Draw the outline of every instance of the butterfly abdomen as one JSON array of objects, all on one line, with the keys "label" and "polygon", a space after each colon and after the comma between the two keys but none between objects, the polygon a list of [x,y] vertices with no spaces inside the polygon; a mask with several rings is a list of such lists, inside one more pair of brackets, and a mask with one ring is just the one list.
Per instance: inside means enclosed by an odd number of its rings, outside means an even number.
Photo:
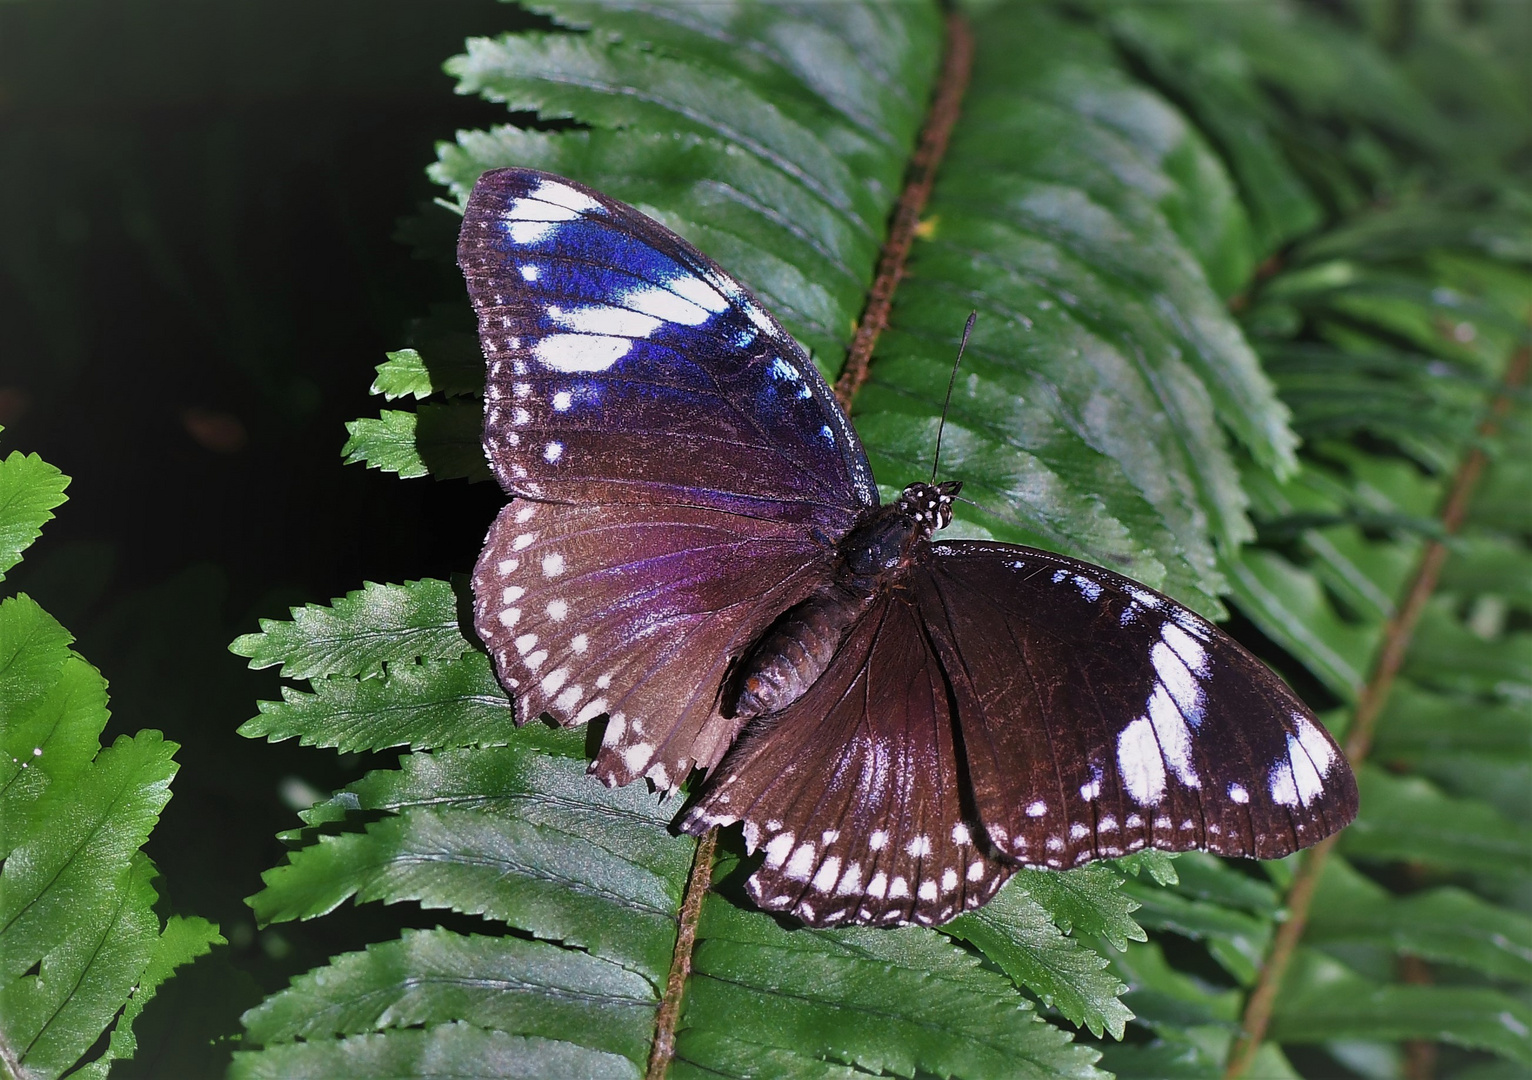
[{"label": "butterfly abdomen", "polygon": [[820,676],[829,665],[846,632],[869,601],[869,593],[833,584],[785,612],[742,658],[733,678],[732,716],[746,719],[776,713],[798,700]]}]

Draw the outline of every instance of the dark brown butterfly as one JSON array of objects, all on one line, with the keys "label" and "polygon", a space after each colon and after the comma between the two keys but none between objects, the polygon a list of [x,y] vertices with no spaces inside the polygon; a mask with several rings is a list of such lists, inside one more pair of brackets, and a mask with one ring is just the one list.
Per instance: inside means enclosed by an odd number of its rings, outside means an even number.
[{"label": "dark brown butterfly", "polygon": [[1310,712],[1274,674],[1211,624],[1168,598],[1105,569],[1025,546],[933,538],[949,521],[958,483],[911,484],[894,504],[882,506],[859,440],[804,351],[738,283],[682,239],[630,207],[570,181],[528,169],[487,172],[470,196],[459,247],[488,365],[483,446],[511,501],[493,524],[474,574],[476,628],[524,719],[546,713],[564,725],[610,717],[592,770],[610,785],[646,777],[668,790],[699,768],[708,776],[679,826],[689,832],[742,822],[747,848],[765,853],[747,888],[758,903],[817,925],[937,923],[986,901],[1019,865],[1066,868],[1151,847],[1273,859],[1341,829],[1357,812],[1356,783],[1338,748]]}]

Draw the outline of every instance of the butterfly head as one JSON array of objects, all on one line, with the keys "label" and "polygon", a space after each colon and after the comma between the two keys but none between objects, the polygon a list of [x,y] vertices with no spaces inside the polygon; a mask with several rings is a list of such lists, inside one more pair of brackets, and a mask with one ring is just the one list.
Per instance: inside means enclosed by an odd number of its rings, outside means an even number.
[{"label": "butterfly head", "polygon": [[952,520],[952,503],[962,486],[962,481],[949,481],[938,484],[931,484],[919,482],[908,485],[902,492],[897,505],[902,512],[923,528],[927,534],[946,527]]}]

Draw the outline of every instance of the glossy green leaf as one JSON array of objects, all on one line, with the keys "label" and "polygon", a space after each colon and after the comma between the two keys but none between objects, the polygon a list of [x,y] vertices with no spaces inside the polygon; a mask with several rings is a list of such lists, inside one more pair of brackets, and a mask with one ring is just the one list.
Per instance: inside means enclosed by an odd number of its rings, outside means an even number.
[{"label": "glossy green leaf", "polygon": [[688,1031],[728,1030],[731,1036],[788,1051],[808,1060],[819,1058],[907,1076],[917,1073],[982,1077],[1104,1077],[1092,1066],[1096,1053],[1070,1043],[1065,1034],[1041,1021],[1005,978],[982,967],[979,959],[936,933],[913,928],[894,930],[851,928],[834,931],[786,931],[764,916],[739,910],[714,895],[705,903],[678,1042],[678,1058],[700,1064],[689,1050]]},{"label": "glossy green leaf", "polygon": [[336,1077],[476,1077],[503,1080],[539,1080],[546,1077],[579,1077],[591,1080],[636,1080],[643,1075],[640,1067],[626,1058],[557,1040],[518,1037],[456,1021],[378,1035],[277,1045],[258,1052],[238,1052],[229,1075],[236,1080],[332,1080]]},{"label": "glossy green leaf", "polygon": [[344,752],[402,746],[421,749],[504,742],[513,724],[512,704],[494,676],[488,658],[482,653],[472,652],[453,661],[390,662],[381,677],[358,679],[344,675],[312,680],[313,694],[284,687],[281,702],[259,702],[261,713],[240,728],[242,734],[276,741],[297,736],[304,745],[332,746]]},{"label": "glossy green leaf", "polygon": [[232,652],[250,659],[250,667],[260,669],[280,665],[279,674],[296,679],[338,675],[369,676],[381,673],[383,663],[421,659],[454,660],[473,649],[459,627],[459,599],[448,582],[428,579],[397,586],[369,583],[326,606],[314,604],[292,609],[292,621],[261,620],[261,632],[240,636],[229,646]]},{"label": "glossy green leaf", "polygon": [[1205,944],[1216,960],[1239,982],[1248,983],[1254,978],[1272,934],[1271,921],[1220,904],[1190,898],[1167,889],[1157,889],[1132,881],[1125,883],[1124,893],[1141,904],[1134,917],[1147,929],[1171,932]]},{"label": "glossy green leaf", "polygon": [[1404,672],[1417,681],[1438,688],[1526,702],[1532,698],[1532,633],[1516,630],[1489,641],[1476,634],[1456,616],[1452,597],[1438,596],[1427,608],[1412,640]]},{"label": "glossy green leaf", "polygon": [[1341,943],[1366,943],[1379,945],[1398,953],[1476,970],[1495,978],[1532,982],[1532,919],[1494,905],[1462,889],[1447,887],[1428,890],[1397,898],[1337,858],[1328,863],[1313,906],[1306,937],[1312,944]]},{"label": "glossy green leaf", "polygon": [[1087,1027],[1099,1037],[1106,1030],[1119,1040],[1132,1013],[1117,999],[1128,988],[1113,975],[1103,971],[1110,964],[1106,958],[1058,930],[1047,909],[1026,894],[1024,883],[1013,879],[994,899],[976,911],[964,913],[943,928],[943,932],[970,942],[1002,968],[1013,981],[1032,990],[1046,1006],[1057,1008],[1070,1022]]},{"label": "glossy green leaf", "polygon": [[375,419],[360,419],[346,424],[350,436],[342,450],[347,463],[360,463],[410,479],[432,474],[439,479],[489,480],[490,473],[481,448],[482,408],[476,403],[427,403],[420,405],[416,411],[385,410]]},{"label": "glossy green leaf", "polygon": [[1506,820],[1488,804],[1472,799],[1449,797],[1424,779],[1392,776],[1374,767],[1364,767],[1357,772],[1362,806],[1357,820],[1341,835],[1340,850],[1355,859],[1411,861],[1446,870],[1472,871],[1492,875],[1525,874],[1532,870],[1532,837],[1525,825]]},{"label": "glossy green leaf", "polygon": [[1335,611],[1314,574],[1270,550],[1248,549],[1229,563],[1234,598],[1241,611],[1267,635],[1296,658],[1329,689],[1344,699],[1353,699],[1365,681],[1373,649],[1381,634],[1381,627],[1349,625]]},{"label": "glossy green leaf", "polygon": [[566,1032],[579,1031],[583,1047],[644,1061],[659,1005],[654,986],[639,974],[590,953],[517,938],[456,934],[439,928],[433,931],[406,931],[401,939],[369,946],[364,952],[343,955],[324,968],[300,977],[244,1016],[247,1038],[259,1045],[298,1038],[309,1042],[431,1023],[443,1015],[460,1018],[475,1026],[519,1036],[558,1038]]},{"label": "glossy green leaf", "polygon": [[15,450],[0,462],[0,579],[20,561],[22,553],[40,534],[41,526],[53,518],[52,510],[64,502],[69,478],[35,454],[27,455]]},{"label": "glossy green leaf", "polygon": [[1526,1037],[1532,1028],[1532,1008],[1513,997],[1493,990],[1469,987],[1371,984],[1339,963],[1307,949],[1296,956],[1272,1015],[1272,1037],[1287,1042],[1318,1042],[1336,1039],[1397,1039],[1422,1038],[1491,1051],[1532,1067],[1532,1042]]}]

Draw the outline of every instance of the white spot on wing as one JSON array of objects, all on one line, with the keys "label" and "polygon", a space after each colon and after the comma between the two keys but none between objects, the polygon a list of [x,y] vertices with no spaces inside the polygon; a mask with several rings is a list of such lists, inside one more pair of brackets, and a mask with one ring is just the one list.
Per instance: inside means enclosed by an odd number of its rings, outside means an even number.
[{"label": "white spot on wing", "polygon": [[1249,801],[1249,796],[1247,790],[1239,784],[1235,783],[1231,783],[1228,788],[1228,796],[1234,802],[1240,804],[1247,804]]},{"label": "white spot on wing", "polygon": [[885,896],[887,887],[887,878],[885,874],[880,871],[869,881],[866,890],[867,895],[880,899]]},{"label": "white spot on wing", "polygon": [[523,264],[520,269],[521,275],[525,281],[534,282],[538,280],[540,271],[537,266],[530,264]]},{"label": "white spot on wing", "polygon": [[[652,756],[653,748],[649,743],[637,743],[623,751],[622,756],[624,764],[630,772],[637,774],[649,761]],[[616,716],[611,719],[614,724],[618,721]]]},{"label": "white spot on wing", "polygon": [[966,824],[959,822],[953,826],[951,833],[951,837],[954,844],[961,846],[968,845],[971,841],[971,837],[970,832]]},{"label": "white spot on wing", "polygon": [[574,637],[570,643],[570,648],[577,654],[584,654],[587,650],[589,642],[588,635],[582,633]]},{"label": "white spot on wing", "polygon": [[548,694],[553,694],[566,682],[569,674],[567,668],[558,668],[551,672],[541,680],[541,685],[544,692]]},{"label": "white spot on wing", "polygon": [[[1151,659],[1160,682],[1187,721],[1194,726],[1200,725],[1203,718],[1203,695],[1201,686],[1178,653],[1163,640],[1155,643],[1151,650]],[[1176,629],[1173,624],[1166,623],[1166,627]]]},{"label": "white spot on wing", "polygon": [[550,307],[548,312],[553,322],[564,329],[583,334],[630,338],[646,338],[662,325],[661,319],[625,308],[602,305],[589,305],[565,311]]},{"label": "white spot on wing", "polygon": [[839,875],[840,859],[834,856],[830,856],[823,862],[811,881],[811,886],[821,892],[830,892],[834,887]]},{"label": "white spot on wing", "polygon": [[537,243],[549,236],[557,225],[552,222],[520,220],[510,223],[507,230],[513,242],[522,245],[527,245]]},{"label": "white spot on wing", "polygon": [[[673,282],[670,288],[649,286],[629,290],[620,295],[619,300],[624,306],[666,322],[691,326],[702,325],[711,315],[709,308],[693,299],[677,294],[687,290],[675,289]],[[722,306],[711,310],[723,310]],[[679,281],[692,279],[675,279]]]},{"label": "white spot on wing", "polygon": [[768,868],[777,869],[782,867],[793,848],[795,838],[793,833],[781,833],[770,840],[765,846],[765,864]]},{"label": "white spot on wing", "polygon": [[1273,801],[1280,805],[1289,806],[1298,806],[1299,799],[1292,768],[1289,760],[1283,760],[1272,767],[1269,774],[1269,790]]},{"label": "white spot on wing", "polygon": [[523,550],[531,545],[535,538],[535,534],[529,533],[524,533],[515,537],[512,543],[512,549],[516,551]]},{"label": "white spot on wing", "polygon": [[930,855],[932,848],[929,837],[925,835],[920,835],[913,838],[906,846],[907,853],[915,858]]},{"label": "white spot on wing", "polygon": [[1026,809],[1026,814],[1030,817],[1036,818],[1045,815],[1047,811],[1046,803],[1041,800],[1037,800],[1030,804]]},{"label": "white spot on wing", "polygon": [[976,860],[969,865],[966,875],[967,880],[971,882],[978,882],[983,878],[985,869],[985,863],[981,860]]},{"label": "white spot on wing", "polygon": [[807,881],[814,867],[815,846],[811,843],[805,843],[798,846],[793,852],[784,870],[785,875],[793,880]]},{"label": "white spot on wing", "polygon": [[503,577],[508,575],[516,570],[519,566],[519,560],[513,558],[501,559],[497,564],[498,573]]},{"label": "white spot on wing", "polygon": [[1195,770],[1192,757],[1192,734],[1184,718],[1162,685],[1155,688],[1148,702],[1148,712],[1164,760],[1178,780],[1189,788],[1200,788],[1200,779]]},{"label": "white spot on wing", "polygon": [[1167,622],[1161,629],[1161,636],[1165,643],[1173,649],[1190,670],[1197,675],[1206,677],[1209,671],[1206,651],[1202,644],[1180,626],[1172,622]]},{"label": "white spot on wing", "polygon": [[890,899],[896,899],[906,897],[910,895],[907,880],[901,876],[895,876],[891,882],[888,894]]},{"label": "white spot on wing", "polygon": [[519,210],[517,217],[532,218],[536,212],[530,208],[520,209],[530,200],[552,205],[540,208],[541,212],[552,214],[568,211],[560,217],[549,217],[548,220],[569,220],[585,212],[604,213],[606,209],[597,200],[565,184],[552,179],[542,179],[529,192],[527,197],[515,201],[512,205],[512,210]]},{"label": "white spot on wing", "polygon": [[511,607],[502,610],[499,615],[499,620],[505,628],[509,629],[514,627],[519,620],[521,613],[521,608]]},{"label": "white spot on wing", "polygon": [[564,412],[569,410],[572,404],[572,394],[568,391],[557,391],[551,399],[554,410],[558,412]]},{"label": "white spot on wing", "polygon": [[[607,704],[606,699],[599,697],[593,699],[584,706],[577,715],[575,719],[575,724],[584,724],[602,714],[606,709]],[[607,735],[610,735],[611,724],[617,723],[615,717],[609,726]]]},{"label": "white spot on wing", "polygon": [[666,288],[693,303],[700,306],[713,313],[725,312],[729,305],[724,296],[703,280],[689,275],[682,275],[666,281]]},{"label": "white spot on wing", "polygon": [[1165,769],[1153,727],[1147,717],[1138,717],[1125,728],[1118,737],[1117,756],[1119,773],[1130,796],[1141,804],[1150,805],[1156,803],[1163,797],[1165,789]]},{"label": "white spot on wing", "polygon": [[1298,732],[1297,740],[1321,776],[1327,775],[1336,757],[1335,752],[1326,736],[1306,717],[1301,714],[1294,714],[1293,720]]},{"label": "white spot on wing", "polygon": [[549,335],[537,343],[533,350],[534,357],[545,367],[565,373],[606,371],[629,352],[633,344],[630,338],[577,333]]},{"label": "white spot on wing", "polygon": [[563,444],[557,441],[550,441],[545,445],[543,455],[546,461],[551,464],[556,462],[562,457],[564,449]]},{"label": "white spot on wing", "polygon": [[918,896],[921,900],[929,902],[937,899],[938,893],[936,880],[927,880],[920,883],[918,890]]},{"label": "white spot on wing", "polygon": [[545,577],[549,579],[556,578],[565,571],[565,557],[560,553],[550,553],[542,558],[542,570]]},{"label": "white spot on wing", "polygon": [[852,895],[859,891],[861,883],[861,865],[857,862],[849,863],[836,891],[836,895]]},{"label": "white spot on wing", "polygon": [[582,699],[584,692],[582,687],[578,685],[572,685],[565,688],[559,695],[555,703],[560,710],[567,713]]},{"label": "white spot on wing", "polygon": [[1322,778],[1299,740],[1290,735],[1287,738],[1287,748],[1297,793],[1302,804],[1306,806],[1323,790]]},{"label": "white spot on wing", "polygon": [[888,833],[884,830],[879,829],[872,832],[869,837],[869,847],[875,851],[882,850],[887,844],[889,837]]}]

